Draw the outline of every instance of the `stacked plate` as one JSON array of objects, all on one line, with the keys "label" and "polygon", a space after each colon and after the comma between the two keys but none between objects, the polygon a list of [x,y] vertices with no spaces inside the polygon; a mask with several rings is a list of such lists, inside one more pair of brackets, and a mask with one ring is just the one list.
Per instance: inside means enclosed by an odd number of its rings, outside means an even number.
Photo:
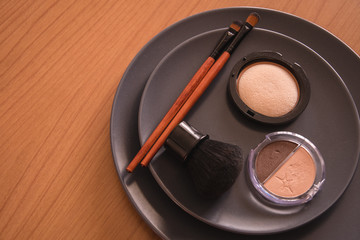
[{"label": "stacked plate", "polygon": [[[324,216],[322,228],[314,229],[305,224],[318,217],[330,208],[340,197],[348,186],[356,170],[359,154],[359,117],[356,104],[360,105],[360,94],[356,91],[360,86],[358,79],[360,72],[360,59],[355,53],[333,35],[313,24],[291,15],[266,9],[252,8],[230,8],[210,11],[187,18],[177,23],[160,33],[141,50],[129,66],[121,81],[114,100],[111,122],[111,140],[114,159],[121,182],[129,197],[138,211],[156,232],[163,238],[176,239],[192,238],[197,239],[235,239],[244,234],[259,235],[266,239],[276,238],[280,235],[267,235],[277,233],[285,237],[314,237],[331,233],[332,225],[337,222],[326,222],[326,219],[335,216]],[[172,155],[162,149],[151,162],[149,169],[139,168],[132,174],[127,173],[125,168],[175,100],[197,69],[209,54],[226,27],[234,20],[245,20],[248,14],[255,11],[261,15],[261,21],[243,41],[217,77],[187,116],[185,120],[202,132],[208,134],[214,139],[239,145],[243,150],[245,156],[263,140],[266,134],[277,131],[289,131],[299,133],[312,141],[322,153],[326,168],[326,182],[321,190],[312,201],[300,207],[278,208],[265,204],[253,194],[244,169],[231,189],[221,197],[213,200],[205,200],[197,195],[186,170]],[[228,90],[228,84],[232,69],[237,62],[249,53],[267,51],[280,52],[288,61],[297,62],[305,71],[311,86],[311,96],[307,107],[297,119],[289,124],[277,126],[264,125],[250,120],[239,111],[231,100]],[[356,205],[356,198],[347,203]],[[302,235],[296,228],[302,226]],[[352,183],[359,185],[359,179]],[[335,208],[335,213],[343,214]],[[360,208],[354,209],[360,213]],[[348,231],[350,226],[344,226]]]}]

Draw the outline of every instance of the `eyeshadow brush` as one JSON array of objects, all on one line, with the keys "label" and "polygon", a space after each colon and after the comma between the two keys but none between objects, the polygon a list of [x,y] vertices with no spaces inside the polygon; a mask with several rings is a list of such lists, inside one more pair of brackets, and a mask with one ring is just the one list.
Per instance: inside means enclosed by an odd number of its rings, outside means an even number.
[{"label": "eyeshadow brush", "polygon": [[189,173],[193,183],[197,191],[202,197],[209,198],[213,198],[218,197],[225,192],[232,186],[239,174],[243,164],[242,151],[239,146],[218,141],[210,139],[209,136],[201,133],[184,121],[174,128],[174,129],[166,141],[165,146],[166,148],[171,150],[182,159],[184,165]]},{"label": "eyeshadow brush", "polygon": [[141,148],[140,150],[128,166],[126,170],[131,173],[144,157],[173,118],[189,97],[194,91],[200,82],[222,52],[224,48],[228,46],[231,41],[239,31],[242,24],[238,21],[233,22],[222,36],[218,43],[210,55],[194,75],[180,95],[164,117]]},{"label": "eyeshadow brush", "polygon": [[259,20],[259,15],[256,13],[251,13],[248,17],[245,23],[237,34],[234,39],[214,64],[209,70],[200,83],[197,88],[180,109],[172,120],[165,129],[161,135],[157,140],[141,162],[141,166],[147,166],[151,160],[162,146],[165,142],[167,138],[175,127],[180,123],[196,102],[204,92],[223,67],[230,57],[233,52],[239,44],[242,39],[249,33]]}]

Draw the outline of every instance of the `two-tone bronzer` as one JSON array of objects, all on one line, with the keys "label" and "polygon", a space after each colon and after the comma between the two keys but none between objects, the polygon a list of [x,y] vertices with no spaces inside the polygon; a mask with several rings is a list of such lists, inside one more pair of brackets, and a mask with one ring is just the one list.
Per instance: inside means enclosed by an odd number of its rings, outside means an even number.
[{"label": "two-tone bronzer", "polygon": [[324,162],[320,153],[316,147],[307,139],[300,135],[289,132],[276,132],[267,135],[264,141],[251,151],[248,158],[249,176],[252,183],[256,190],[266,199],[273,203],[286,206],[302,204],[312,199],[318,191],[323,183],[325,178],[325,173]]}]

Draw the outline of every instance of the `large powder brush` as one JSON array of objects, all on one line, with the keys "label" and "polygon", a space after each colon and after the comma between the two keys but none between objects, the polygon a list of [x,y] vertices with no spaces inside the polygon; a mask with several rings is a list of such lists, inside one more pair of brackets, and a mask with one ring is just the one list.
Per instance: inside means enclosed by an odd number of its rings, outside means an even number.
[{"label": "large powder brush", "polygon": [[171,149],[173,151],[182,159],[191,176],[195,187],[201,196],[208,198],[213,198],[218,197],[228,190],[234,183],[242,168],[243,162],[242,151],[239,146],[222,142],[209,139],[208,135],[204,135],[188,124],[183,121],[173,130],[166,142],[166,147]]}]

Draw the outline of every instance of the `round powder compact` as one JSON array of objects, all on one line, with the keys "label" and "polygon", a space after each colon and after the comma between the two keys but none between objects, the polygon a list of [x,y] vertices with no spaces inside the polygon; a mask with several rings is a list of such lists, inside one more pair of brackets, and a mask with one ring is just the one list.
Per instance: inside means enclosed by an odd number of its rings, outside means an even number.
[{"label": "round powder compact", "polygon": [[245,57],[235,65],[230,76],[229,89],[232,97],[234,101],[240,109],[246,116],[264,123],[277,124],[286,123],[296,118],[305,108],[308,103],[310,96],[310,86],[305,74],[301,67],[296,63],[290,63],[284,60],[280,53],[270,52],[256,52]]},{"label": "round powder compact", "polygon": [[291,206],[303,204],[311,200],[320,189],[325,180],[325,170],[324,161],[318,149],[309,140],[298,134],[290,132],[275,132],[267,135],[264,141],[251,151],[248,158],[248,171],[251,182],[257,192],[265,199],[274,204],[285,206]]}]

